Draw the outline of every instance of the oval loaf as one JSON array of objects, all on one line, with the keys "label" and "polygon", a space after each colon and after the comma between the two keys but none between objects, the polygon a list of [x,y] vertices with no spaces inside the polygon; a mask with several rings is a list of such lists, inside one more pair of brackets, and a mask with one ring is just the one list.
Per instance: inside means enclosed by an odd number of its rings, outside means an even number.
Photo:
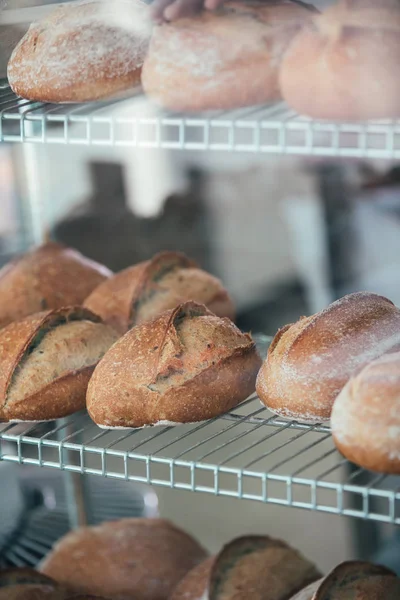
[{"label": "oval loaf", "polygon": [[388,299],[371,293],[361,292],[348,295],[330,305],[328,308],[310,317],[303,317],[296,323],[285,327],[278,332],[270,346],[267,358],[260,371],[257,380],[257,391],[262,402],[272,411],[287,418],[309,423],[315,423],[329,419],[334,400],[354,372],[364,364],[386,353],[400,348],[400,310]]},{"label": "oval loaf", "polygon": [[85,396],[88,382],[96,364],[108,349],[118,338],[117,333],[108,326],[102,323],[98,317],[86,309],[76,307],[38,313],[17,322],[12,323],[0,331],[0,421],[45,421],[63,417],[85,408]]},{"label": "oval loaf", "polygon": [[0,327],[34,313],[46,310],[81,304],[91,291],[112,274],[106,267],[86,258],[81,254],[74,250],[55,243],[47,243],[25,254],[8,264],[0,270]]},{"label": "oval loaf", "polygon": [[113,347],[95,369],[87,392],[87,408],[90,416],[100,427],[141,427],[147,425],[174,423],[187,423],[204,420],[224,413],[246,398],[254,391],[256,375],[261,363],[254,343],[250,336],[239,331],[229,319],[216,317],[202,305],[189,302],[164,313],[155,320],[135,327],[124,335]]},{"label": "oval loaf", "polygon": [[122,333],[126,332],[133,326],[152,319],[166,310],[174,308],[180,303],[191,300],[204,304],[213,312],[219,316],[226,316],[233,319],[234,315],[234,308],[231,300],[226,290],[217,278],[198,268],[194,262],[181,253],[169,252],[163,252],[155,256],[150,260],[128,268],[118,273],[98,286],[85,301],[85,306],[101,316],[103,320]]}]

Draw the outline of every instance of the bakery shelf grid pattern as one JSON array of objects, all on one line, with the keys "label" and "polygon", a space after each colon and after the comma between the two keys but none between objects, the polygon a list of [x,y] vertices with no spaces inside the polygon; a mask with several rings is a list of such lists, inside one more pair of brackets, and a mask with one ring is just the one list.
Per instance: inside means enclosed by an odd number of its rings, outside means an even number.
[{"label": "bakery shelf grid pattern", "polygon": [[5,81],[0,82],[0,141],[64,144],[74,144],[191,150],[206,150],[257,153],[380,158],[385,159],[400,159],[400,121],[383,121],[358,124],[319,122],[297,115],[282,103],[223,112],[204,113],[199,115],[161,114],[139,97],[124,100],[80,105],[54,105],[18,99]]},{"label": "bakery shelf grid pattern", "polygon": [[252,500],[352,516],[379,521],[400,524],[400,478],[371,473],[351,466],[335,449],[328,426],[307,426],[273,417],[254,395],[244,403],[224,416],[198,424],[119,431],[101,430],[82,413],[55,424],[4,424],[0,426],[0,459],[8,461],[149,484]]}]

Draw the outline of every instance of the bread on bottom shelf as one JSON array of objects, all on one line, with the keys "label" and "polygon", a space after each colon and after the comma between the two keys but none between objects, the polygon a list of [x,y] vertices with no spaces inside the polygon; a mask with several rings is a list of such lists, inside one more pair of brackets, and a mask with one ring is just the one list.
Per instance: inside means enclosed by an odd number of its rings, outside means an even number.
[{"label": "bread on bottom shelf", "polygon": [[310,317],[304,317],[294,324],[286,326],[277,333],[270,346],[267,357],[257,377],[257,391],[262,402],[273,412],[287,418],[307,423],[316,423],[330,419],[333,402],[354,372],[364,364],[386,353],[400,348],[400,311],[389,299],[366,292],[359,292],[344,297],[332,304],[326,309]]},{"label": "bread on bottom shelf", "polygon": [[94,422],[104,428],[142,427],[148,425],[179,423],[189,423],[204,420],[223,414],[248,397],[255,390],[255,380],[261,362],[254,343],[250,336],[241,332],[228,318],[219,318],[202,306],[193,302],[187,302],[151,321],[135,327],[126,333],[107,353],[95,369],[87,391],[87,409]]},{"label": "bread on bottom shelf", "polygon": [[80,307],[71,307],[32,315],[20,321],[14,322],[0,330],[0,421],[45,421],[63,417],[85,408],[85,400],[87,385],[96,364],[104,354],[118,338],[118,334],[111,328],[101,322],[100,318],[89,311]]},{"label": "bread on bottom shelf", "polygon": [[164,519],[123,519],[93,527],[83,527],[68,534],[56,544],[41,566],[41,571],[59,582],[81,593],[101,594],[114,600],[167,600],[172,590],[187,572],[206,557],[206,553],[193,538]]},{"label": "bread on bottom shelf", "polygon": [[396,352],[384,356],[368,364],[347,383],[335,401],[332,412],[331,423],[334,442],[341,453],[350,461],[362,467],[375,471],[391,474],[400,474],[400,353]]},{"label": "bread on bottom shelf", "polygon": [[317,119],[358,120],[400,117],[400,81],[397,75],[400,58],[400,4],[394,0],[340,0],[320,15],[314,15],[312,20],[294,39],[283,59],[280,72],[280,85],[283,97],[291,107],[300,113]]},{"label": "bread on bottom shelf", "polygon": [[291,594],[320,577],[316,567],[299,553],[284,542],[264,536],[245,536],[236,539],[227,544],[216,557],[208,559],[194,569],[180,582],[169,600],[249,600],[286,600]]}]

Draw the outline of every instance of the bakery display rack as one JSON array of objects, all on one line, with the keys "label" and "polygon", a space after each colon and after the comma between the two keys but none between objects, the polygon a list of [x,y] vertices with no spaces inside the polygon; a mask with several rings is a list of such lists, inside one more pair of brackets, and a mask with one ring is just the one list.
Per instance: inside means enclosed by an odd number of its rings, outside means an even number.
[{"label": "bakery display rack", "polygon": [[[80,413],[62,421],[50,424],[4,424],[0,426],[0,460],[61,470],[72,473],[86,474],[124,481],[132,481],[178,489],[307,509],[389,523],[400,524],[400,478],[371,473],[359,468],[353,468],[335,449],[328,424],[310,426],[284,420],[272,415],[254,394],[246,401],[225,415],[198,424],[122,430],[104,430],[97,427],[86,414]],[[271,338],[257,336],[258,346],[265,352]]]},{"label": "bakery display rack", "polygon": [[12,92],[6,80],[0,80],[0,142],[19,142],[149,148],[202,151],[228,151],[249,153],[385,159],[391,160],[400,158],[400,121],[385,120],[361,123],[333,123],[313,120],[296,114],[283,103],[232,110],[189,115],[168,113],[161,113],[141,96],[123,100],[79,105],[54,105],[20,99]]}]

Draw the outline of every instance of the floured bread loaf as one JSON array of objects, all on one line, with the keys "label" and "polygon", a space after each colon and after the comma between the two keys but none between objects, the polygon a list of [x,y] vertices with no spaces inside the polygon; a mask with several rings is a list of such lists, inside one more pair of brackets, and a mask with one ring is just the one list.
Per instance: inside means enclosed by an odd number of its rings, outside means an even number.
[{"label": "floured bread loaf", "polygon": [[344,120],[358,120],[378,118],[396,118],[400,116],[400,81],[398,75],[398,66],[400,62],[400,3],[396,0],[340,0],[320,15],[316,15],[294,39],[283,59],[280,74],[280,85],[284,99],[298,112],[316,118]]},{"label": "floured bread loaf", "polygon": [[191,18],[183,18],[171,23],[165,23],[155,28],[143,69],[142,82],[146,93],[162,105],[173,110],[189,110],[227,109],[267,102],[279,98],[278,72],[282,57],[293,37],[310,18],[312,11],[286,0],[265,3],[261,2],[228,2],[216,12],[205,11]]},{"label": "floured bread loaf", "polygon": [[342,454],[352,462],[367,469],[387,473],[400,474],[400,353],[396,352],[382,357],[367,365],[346,384],[333,405],[331,421],[333,437],[336,445]]},{"label": "floured bread loaf", "polygon": [[174,252],[163,252],[155,256],[150,260],[124,270],[98,286],[85,301],[85,306],[102,317],[104,321],[122,333],[124,333],[133,326],[155,318],[166,310],[171,309],[183,302],[192,300],[205,305],[219,317],[227,316],[233,320],[234,314],[234,306],[227,292],[219,280],[201,269],[191,260],[182,254]]},{"label": "floured bread loaf", "polygon": [[193,570],[180,582],[169,600],[249,600],[285,600],[293,593],[320,576],[315,566],[284,542],[272,539],[267,536],[245,536],[234,540],[224,547],[216,557],[207,560]]},{"label": "floured bread loaf", "polygon": [[91,291],[112,274],[109,269],[85,257],[77,251],[55,243],[47,243],[21,256],[8,264],[0,270],[0,327],[34,313],[46,310],[81,304]]},{"label": "floured bread loaf", "polygon": [[272,411],[287,418],[309,423],[315,423],[330,419],[333,402],[353,373],[364,364],[386,353],[400,348],[400,310],[388,299],[371,293],[361,292],[348,295],[330,305],[328,308],[310,317],[303,317],[296,323],[285,327],[278,332],[269,349],[267,358],[260,370],[257,380],[257,391],[262,402]]},{"label": "floured bread loaf", "polygon": [[102,99],[125,92],[139,84],[141,69],[147,49],[151,31],[147,5],[139,0],[84,0],[59,7],[42,21],[33,24],[13,52],[8,65],[8,79],[14,92],[24,98],[46,102],[79,102]]},{"label": "floured bread loaf", "polygon": [[156,319],[135,327],[125,334],[107,353],[94,372],[87,392],[87,408],[90,416],[100,427],[137,427],[167,423],[187,423],[209,419],[224,413],[246,398],[254,391],[256,375],[261,364],[254,342],[249,335],[241,333],[228,318],[221,319],[207,310],[204,306],[189,302],[164,313]]},{"label": "floured bread loaf", "polygon": [[0,421],[45,421],[63,417],[85,408],[86,389],[94,367],[103,355],[118,338],[118,334],[88,310],[80,308],[67,308],[35,314],[9,325],[0,331]]},{"label": "floured bread loaf", "polygon": [[43,572],[57,581],[73,588],[82,593],[102,594],[116,600],[167,600],[172,590],[188,571],[205,558],[206,553],[193,538],[167,521],[160,519],[123,519],[92,527],[82,527],[68,534],[58,542],[40,567]]}]

